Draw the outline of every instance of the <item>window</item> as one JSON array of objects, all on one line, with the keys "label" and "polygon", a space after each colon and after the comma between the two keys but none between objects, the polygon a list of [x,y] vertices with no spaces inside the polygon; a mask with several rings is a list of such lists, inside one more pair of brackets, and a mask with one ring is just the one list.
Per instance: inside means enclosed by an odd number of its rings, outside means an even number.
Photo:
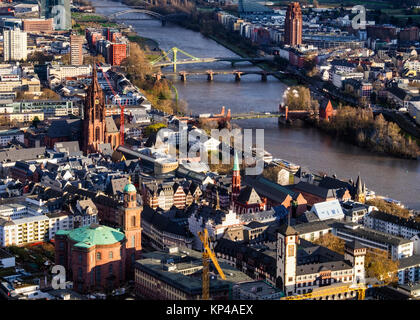
[{"label": "window", "polygon": [[78,258],[79,263],[82,263],[82,254],[80,254],[79,253]]},{"label": "window", "polygon": [[99,283],[100,283],[101,277],[101,268],[100,266],[96,266],[96,282]]},{"label": "window", "polygon": [[135,247],[135,236],[134,234],[131,238],[131,246],[134,247]]},{"label": "window", "polygon": [[288,248],[288,257],[293,257],[294,255],[294,247],[293,245],[289,245]]},{"label": "window", "polygon": [[112,274],[113,272],[113,266],[111,263],[109,266],[109,274]]},{"label": "window", "polygon": [[111,250],[109,253],[109,258],[112,259],[113,257],[113,253]]},{"label": "window", "polygon": [[136,217],[134,216],[131,217],[132,223],[131,224],[133,227],[136,226]]},{"label": "window", "polygon": [[101,260],[101,253],[99,252],[96,253],[96,258],[97,260]]}]

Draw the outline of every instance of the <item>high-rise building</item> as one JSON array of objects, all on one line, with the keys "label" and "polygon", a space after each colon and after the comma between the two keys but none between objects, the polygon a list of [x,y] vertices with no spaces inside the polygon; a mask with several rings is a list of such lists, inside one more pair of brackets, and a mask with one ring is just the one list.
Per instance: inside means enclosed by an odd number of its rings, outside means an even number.
[{"label": "high-rise building", "polygon": [[53,18],[54,22],[53,21],[54,30],[67,30],[71,29],[71,19],[70,0],[39,0],[40,10],[40,17],[46,19]]},{"label": "high-rise building", "polygon": [[294,46],[302,44],[302,14],[300,4],[297,2],[293,2],[289,4],[287,9],[285,23],[285,30],[284,41],[286,45]]},{"label": "high-rise building", "polygon": [[83,36],[75,35],[71,35],[70,38],[70,55],[71,65],[82,65],[83,63],[83,46],[84,38]]},{"label": "high-rise building", "polygon": [[4,61],[18,61],[27,59],[27,33],[22,31],[19,28],[14,30],[4,30],[3,36],[4,40],[3,44],[4,48],[3,53],[4,57]]},{"label": "high-rise building", "polygon": [[127,57],[127,44],[123,43],[112,43],[109,47],[108,58],[108,62],[112,65],[120,65],[123,60]]}]

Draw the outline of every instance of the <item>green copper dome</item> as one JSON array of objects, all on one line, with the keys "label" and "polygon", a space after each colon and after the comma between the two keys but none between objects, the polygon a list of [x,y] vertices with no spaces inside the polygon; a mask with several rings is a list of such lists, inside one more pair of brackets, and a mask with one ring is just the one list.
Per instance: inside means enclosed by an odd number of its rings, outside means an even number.
[{"label": "green copper dome", "polygon": [[75,246],[88,248],[94,245],[107,245],[114,244],[123,240],[125,236],[124,233],[112,228],[105,226],[97,224],[91,224],[90,226],[86,226],[78,228],[73,230],[68,233],[68,237],[72,240],[76,242]]},{"label": "green copper dome", "polygon": [[124,188],[124,192],[136,192],[136,189],[134,185],[130,183],[131,184],[127,184]]}]

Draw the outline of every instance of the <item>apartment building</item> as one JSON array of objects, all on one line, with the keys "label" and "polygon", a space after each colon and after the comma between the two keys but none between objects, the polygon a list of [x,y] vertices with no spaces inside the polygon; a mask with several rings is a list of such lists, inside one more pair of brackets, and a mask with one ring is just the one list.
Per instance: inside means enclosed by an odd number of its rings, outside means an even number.
[{"label": "apartment building", "polygon": [[3,49],[4,61],[15,61],[26,60],[28,52],[27,49],[27,33],[19,29],[11,30],[7,30],[5,29],[3,33],[4,40],[3,45]]},{"label": "apartment building", "polygon": [[409,239],[420,233],[420,223],[412,219],[408,219],[404,218],[394,215],[379,211],[374,211],[365,216],[364,225],[369,228],[394,235],[402,238]]},{"label": "apartment building", "polygon": [[403,284],[416,283],[420,281],[420,255],[413,255],[413,256],[401,259],[399,262],[398,273],[398,282],[399,284]]},{"label": "apartment building", "polygon": [[414,242],[411,240],[396,236],[369,228],[355,223],[335,222],[332,225],[333,234],[347,241],[357,240],[367,248],[378,249],[387,253],[389,258],[396,260],[412,256],[414,252]]},{"label": "apartment building", "polygon": [[84,39],[86,39],[82,36],[76,35],[71,35],[70,38],[70,53],[71,65],[79,66],[83,64],[83,47]]}]

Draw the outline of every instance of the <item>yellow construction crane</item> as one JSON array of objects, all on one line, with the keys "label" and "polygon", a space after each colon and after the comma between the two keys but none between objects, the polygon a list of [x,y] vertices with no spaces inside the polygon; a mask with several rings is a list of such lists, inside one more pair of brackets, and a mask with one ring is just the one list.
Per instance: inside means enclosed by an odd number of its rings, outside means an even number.
[{"label": "yellow construction crane", "polygon": [[385,286],[382,284],[376,284],[374,285],[358,285],[354,286],[350,285],[330,287],[321,290],[317,290],[309,293],[304,294],[285,297],[281,298],[281,300],[300,300],[313,299],[325,296],[340,294],[348,293],[356,291],[358,294],[358,300],[365,300],[365,293],[367,289],[374,287],[378,287]]},{"label": "yellow construction crane", "polygon": [[210,296],[209,291],[209,258],[211,259],[216,269],[223,280],[227,279],[226,277],[222,269],[221,269],[214,253],[210,247],[208,233],[207,228],[202,232],[198,232],[198,236],[203,244],[203,250],[202,257],[203,261],[202,284],[202,300],[209,300]]}]

